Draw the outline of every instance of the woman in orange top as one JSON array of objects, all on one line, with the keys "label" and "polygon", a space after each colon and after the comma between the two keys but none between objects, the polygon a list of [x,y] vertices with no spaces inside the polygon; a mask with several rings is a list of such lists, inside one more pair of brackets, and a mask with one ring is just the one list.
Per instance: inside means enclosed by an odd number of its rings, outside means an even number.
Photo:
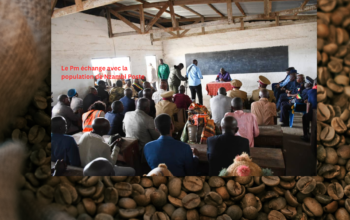
[{"label": "woman in orange top", "polygon": [[89,132],[93,130],[92,128],[92,124],[95,118],[102,117],[106,116],[105,115],[106,107],[105,103],[104,103],[100,101],[97,101],[94,103],[89,107],[87,112],[82,115],[83,132]]}]

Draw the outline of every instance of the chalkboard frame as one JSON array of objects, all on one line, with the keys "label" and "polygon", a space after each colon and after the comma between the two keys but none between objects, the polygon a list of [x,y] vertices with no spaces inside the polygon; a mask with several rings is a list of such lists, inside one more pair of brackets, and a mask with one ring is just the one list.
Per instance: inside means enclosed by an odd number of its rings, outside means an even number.
[{"label": "chalkboard frame", "polygon": [[192,62],[195,58],[198,62],[198,67],[201,69],[202,75],[214,75],[219,74],[220,68],[224,68],[228,72],[231,74],[252,73],[280,72],[284,73],[286,68],[288,68],[289,64],[289,50],[288,46],[272,46],[274,47],[255,48],[221,51],[185,54],[186,66],[188,67]]}]

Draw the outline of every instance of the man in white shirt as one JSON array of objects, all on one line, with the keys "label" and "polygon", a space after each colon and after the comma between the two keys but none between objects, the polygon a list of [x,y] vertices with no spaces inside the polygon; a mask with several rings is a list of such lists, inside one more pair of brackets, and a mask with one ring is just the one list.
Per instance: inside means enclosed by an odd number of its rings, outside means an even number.
[{"label": "man in white shirt", "polygon": [[126,135],[126,137],[130,137],[138,139],[139,147],[140,152],[147,143],[154,140],[158,139],[160,135],[155,129],[154,119],[150,116],[148,114],[150,110],[150,101],[146,98],[141,98],[137,100],[137,106],[135,111],[130,111],[125,114],[123,122],[123,129]]},{"label": "man in white shirt", "polygon": [[224,87],[222,87],[218,89],[218,95],[210,99],[210,109],[212,114],[212,118],[217,126],[220,126],[222,118],[224,118],[225,113],[230,112],[231,110],[231,102],[232,98],[225,96],[227,95],[226,90]]},{"label": "man in white shirt", "polygon": [[160,89],[157,91],[153,93],[152,98],[154,100],[155,104],[156,104],[164,99],[161,97],[161,93],[162,94],[165,92],[167,92],[167,82],[166,80],[162,80],[160,85]]},{"label": "man in white shirt", "polygon": [[96,118],[93,122],[92,126],[93,130],[91,132],[87,132],[82,135],[78,143],[79,147],[79,151],[81,162],[81,166],[84,167],[92,161],[100,157],[106,158],[110,163],[114,165],[115,176],[121,175],[132,176],[135,174],[135,169],[128,167],[122,167],[115,165],[117,161],[117,157],[121,148],[116,145],[116,141],[109,145],[105,142],[102,136],[107,135],[110,128],[110,125],[107,119],[103,118]]},{"label": "man in white shirt", "polygon": [[70,102],[70,106],[74,113],[78,111],[78,110],[83,108],[83,100],[80,98],[78,98],[78,94],[76,90],[77,89],[70,89],[68,92],[68,96],[71,100]]},{"label": "man in white shirt", "polygon": [[149,81],[152,85],[152,87],[156,89],[157,76],[156,69],[153,67],[151,63],[150,63],[147,69],[147,75],[148,83]]}]

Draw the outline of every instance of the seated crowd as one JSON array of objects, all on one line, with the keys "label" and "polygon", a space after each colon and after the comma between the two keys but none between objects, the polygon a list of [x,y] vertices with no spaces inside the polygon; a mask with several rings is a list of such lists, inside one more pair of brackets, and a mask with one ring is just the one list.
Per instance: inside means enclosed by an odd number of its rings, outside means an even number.
[{"label": "seated crowd", "polygon": [[[228,91],[223,87],[219,88],[217,96],[210,99],[210,113],[205,106],[194,103],[185,93],[186,88],[181,85],[176,89],[177,94],[168,90],[167,80],[161,80],[159,91],[155,89],[144,79],[142,84],[138,79],[132,85],[131,80],[119,81],[110,88],[106,86],[106,82],[102,80],[97,81],[98,88],[91,88],[88,95],[82,100],[75,89],[69,90],[67,94],[58,95],[57,103],[52,110],[52,162],[63,161],[68,165],[84,168],[84,175],[116,175],[133,176],[135,172],[134,168],[117,165],[121,156],[121,148],[124,137],[137,139],[142,162],[147,162],[148,166],[153,169],[164,163],[174,176],[198,175],[199,154],[197,149],[189,144],[206,144],[209,167],[208,175],[218,175],[221,169],[230,165],[234,157],[243,153],[250,154],[250,148],[254,147],[254,138],[259,136],[259,125],[276,125],[277,111],[281,110],[281,118],[282,126],[288,126],[289,120],[289,113],[296,103],[307,103],[296,107],[305,108],[306,113],[303,117],[304,140],[309,140],[309,123],[312,119],[312,110],[307,112],[306,107],[316,108],[317,104],[316,94],[317,90],[316,81],[297,73],[295,69],[288,68],[285,80],[273,86],[273,91],[265,89],[271,82],[264,76],[259,77],[259,88],[254,90],[249,103],[246,92],[240,90],[242,84],[238,79],[231,80],[232,90]],[[178,113],[182,109],[186,110],[185,122],[178,119]],[[77,144],[71,135],[83,132]],[[104,135],[110,135],[110,142],[105,141]],[[244,110],[247,106],[251,107],[251,114]]]}]

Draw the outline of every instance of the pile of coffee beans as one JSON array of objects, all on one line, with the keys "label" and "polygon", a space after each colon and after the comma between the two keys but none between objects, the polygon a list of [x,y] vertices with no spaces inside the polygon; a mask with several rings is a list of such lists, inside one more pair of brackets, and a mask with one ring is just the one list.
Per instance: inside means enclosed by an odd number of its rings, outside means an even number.
[{"label": "pile of coffee beans", "polygon": [[142,219],[146,220],[161,219],[169,219],[180,220],[185,219],[250,220],[256,219],[260,220],[307,219],[334,219],[341,220],[350,219],[350,188],[347,184],[350,178],[340,179],[334,178],[328,182],[323,176],[311,177],[276,176],[256,177],[199,177],[189,176],[180,178],[159,176],[145,177],[125,177],[121,176],[111,177],[54,177],[42,175],[32,175],[26,174],[26,181],[21,190],[21,194],[25,196],[25,200],[35,202],[46,209],[54,209],[66,212],[73,218],[84,220]]}]

